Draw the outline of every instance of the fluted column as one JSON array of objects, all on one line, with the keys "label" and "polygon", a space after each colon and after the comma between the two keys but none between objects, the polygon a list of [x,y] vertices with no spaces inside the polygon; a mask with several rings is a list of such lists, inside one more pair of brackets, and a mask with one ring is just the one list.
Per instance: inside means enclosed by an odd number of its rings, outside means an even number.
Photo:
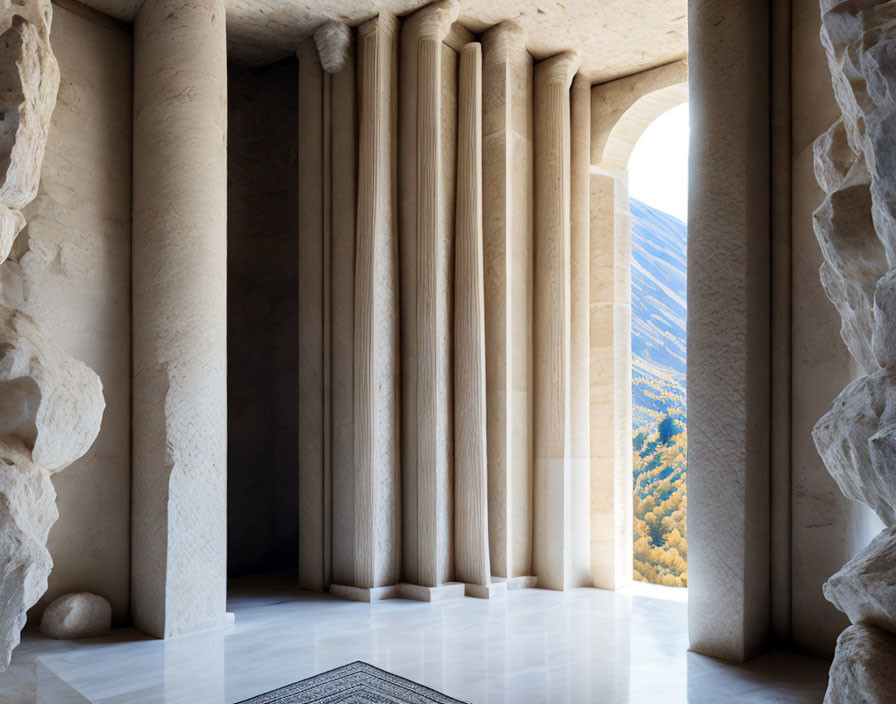
[{"label": "fluted column", "polygon": [[570,228],[570,85],[578,65],[578,56],[567,52],[535,64],[534,76],[535,163],[538,176],[535,192],[535,234],[536,242],[534,319],[535,441],[535,521],[533,562],[539,585],[546,588],[563,589],[571,585],[574,572],[569,505],[572,491],[570,368],[571,318],[570,295]]},{"label": "fluted column", "polygon": [[533,200],[533,171],[532,96],[533,60],[526,48],[526,33],[520,25],[506,20],[482,34],[483,72],[483,137],[484,259],[488,469],[488,529],[492,575],[508,578],[532,575],[532,412]]},{"label": "fluted column", "polygon": [[459,62],[455,295],[455,449],[455,570],[458,581],[476,585],[487,585],[490,581],[487,506],[487,469],[484,304],[482,225],[482,57],[480,43],[470,43],[461,50]]},{"label": "fluted column", "polygon": [[358,28],[359,107],[358,206],[354,324],[354,586],[372,588],[394,584],[400,577],[400,536],[399,379],[397,181],[397,113],[394,106],[397,90],[397,20],[392,16],[383,14]]},{"label": "fluted column", "polygon": [[325,162],[329,166],[329,150],[323,146],[329,142],[329,101],[324,99],[325,84],[329,95],[330,78],[323,71],[315,44],[310,38],[297,51],[299,62],[299,115],[298,119],[299,217],[298,229],[299,303],[299,548],[298,570],[299,585],[306,590],[325,591],[330,581],[331,480],[330,447],[330,314],[329,305],[330,283],[329,257],[330,253],[329,179],[324,176]]},{"label": "fluted column", "polygon": [[590,82],[581,75],[576,75],[571,88],[571,153],[570,282],[570,464],[570,539],[572,546],[571,579],[574,586],[591,586],[590,554],[591,550],[590,417],[590,285],[590,125],[591,117]]},{"label": "fluted column", "polygon": [[351,30],[340,22],[327,22],[299,47],[299,289],[299,584],[303,589],[326,591],[334,577],[340,581],[351,581],[353,573],[354,456],[353,449],[353,337],[356,179],[355,168],[356,141],[354,69]]},{"label": "fluted column", "polygon": [[450,579],[453,571],[453,448],[451,380],[451,283],[453,272],[454,143],[451,138],[455,126],[457,106],[443,102],[443,80],[453,83],[456,54],[442,43],[460,10],[457,0],[443,0],[420,9],[403,22],[401,42],[400,180],[401,186],[401,284],[403,433],[402,440],[403,492],[403,571],[407,582],[434,588]]},{"label": "fluted column", "polygon": [[356,237],[357,146],[356,89],[354,51],[349,28],[342,23],[330,22],[314,33],[322,63],[330,77],[329,99],[331,124],[329,149],[330,155],[329,184],[330,221],[331,243],[331,339],[332,389],[331,421],[332,501],[332,581],[344,583],[351,580],[354,572],[354,433],[353,390],[354,363],[353,358]]},{"label": "fluted column", "polygon": [[144,4],[134,21],[133,347],[132,613],[136,627],[154,636],[167,637],[218,624],[225,620],[226,576],[226,471],[227,451],[226,398],[226,172],[227,80],[224,0],[156,0]]}]

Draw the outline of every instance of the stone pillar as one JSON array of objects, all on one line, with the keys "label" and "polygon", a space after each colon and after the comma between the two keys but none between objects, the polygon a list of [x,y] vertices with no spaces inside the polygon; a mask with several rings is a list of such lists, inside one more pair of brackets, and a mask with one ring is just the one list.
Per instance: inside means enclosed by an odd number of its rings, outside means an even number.
[{"label": "stone pillar", "polygon": [[316,591],[325,591],[330,583],[332,484],[330,454],[330,403],[331,395],[330,340],[330,266],[329,171],[329,157],[330,114],[328,97],[331,79],[321,66],[317,48],[312,40],[308,38],[297,51],[299,62],[299,152],[299,244],[299,537],[298,580],[301,588]]},{"label": "stone pillar", "polygon": [[488,585],[490,581],[487,505],[486,408],[484,302],[482,227],[483,217],[482,194],[482,56],[480,43],[470,43],[460,51],[458,93],[458,142],[455,288],[455,356],[454,363],[455,385],[455,568],[458,581],[476,585]]},{"label": "stone pillar", "polygon": [[353,335],[356,181],[355,80],[351,29],[336,21],[324,23],[298,48],[299,70],[299,434],[299,585],[307,590],[326,591],[332,580],[351,582],[353,570],[353,408]]},{"label": "stone pillar", "polygon": [[405,581],[434,588],[450,580],[453,570],[453,451],[451,372],[451,286],[453,274],[453,168],[456,145],[451,138],[456,118],[456,105],[443,101],[443,82],[454,65],[444,60],[446,52],[454,62],[457,56],[443,42],[459,12],[458,0],[445,0],[423,7],[404,21],[401,39],[400,186],[401,230],[402,410],[403,544]]},{"label": "stone pillar", "polygon": [[535,520],[533,562],[539,586],[554,589],[573,587],[574,560],[569,507],[573,485],[571,455],[570,341],[571,337],[570,278],[571,274],[570,251],[571,234],[570,213],[570,86],[579,62],[575,53],[563,53],[536,64],[534,74],[535,161],[538,175],[535,192],[535,234],[536,242],[534,319],[535,443]]},{"label": "stone pillar", "polygon": [[591,83],[578,74],[573,81],[570,96],[571,107],[570,208],[570,461],[571,465],[570,506],[570,538],[572,545],[571,579],[574,586],[591,586],[590,554],[591,550],[590,423],[590,201],[591,192],[590,173],[591,150],[590,145]]},{"label": "stone pillar", "polygon": [[751,656],[763,645],[769,630],[769,381],[769,167],[769,6],[745,0],[708,3],[692,0],[689,4],[691,122],[688,258],[688,499],[689,635],[693,651],[739,662]]},{"label": "stone pillar", "polygon": [[590,179],[591,196],[590,207],[590,351],[591,401],[590,405],[591,481],[591,569],[593,586],[604,589],[617,589],[631,582],[633,563],[632,368],[631,345],[631,223],[627,171],[592,172]]},{"label": "stone pillar", "polygon": [[227,86],[224,0],[156,0],[144,4],[134,21],[133,324],[132,614],[137,627],[153,636],[168,637],[219,624],[225,620],[226,576],[226,467],[227,455],[226,396],[226,164]]},{"label": "stone pillar", "polygon": [[486,381],[488,464],[488,529],[492,575],[509,579],[532,574],[533,501],[532,484],[532,416],[533,198],[533,170],[532,97],[533,59],[526,49],[526,32],[516,23],[505,21],[482,34],[483,70],[483,161]]},{"label": "stone pillar", "polygon": [[328,192],[331,244],[331,292],[330,299],[331,321],[331,372],[332,558],[332,581],[342,583],[352,582],[354,572],[353,527],[355,513],[353,485],[354,478],[353,343],[354,330],[357,180],[357,133],[355,62],[350,29],[342,23],[329,22],[314,32],[318,50],[330,84],[328,92],[330,123],[329,165]]},{"label": "stone pillar", "polygon": [[354,586],[372,588],[394,584],[400,577],[400,494],[401,474],[399,452],[399,374],[397,183],[397,21],[393,16],[383,14],[359,27],[358,47],[359,93],[358,218],[355,278],[354,351]]}]

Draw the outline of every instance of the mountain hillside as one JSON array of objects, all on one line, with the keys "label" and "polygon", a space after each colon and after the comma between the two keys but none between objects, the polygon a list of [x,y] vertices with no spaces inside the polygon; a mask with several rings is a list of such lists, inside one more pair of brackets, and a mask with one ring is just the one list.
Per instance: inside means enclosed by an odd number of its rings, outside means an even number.
[{"label": "mountain hillside", "polygon": [[686,274],[687,228],[680,220],[631,198],[632,226],[632,312],[634,523],[634,579],[673,586],[687,586],[686,469],[687,465],[686,400]]}]

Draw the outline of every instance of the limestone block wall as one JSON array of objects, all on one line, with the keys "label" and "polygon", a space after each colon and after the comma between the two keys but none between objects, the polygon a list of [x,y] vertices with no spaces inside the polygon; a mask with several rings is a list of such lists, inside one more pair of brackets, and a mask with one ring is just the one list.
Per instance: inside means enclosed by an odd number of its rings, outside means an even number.
[{"label": "limestone block wall", "polygon": [[295,58],[253,70],[235,63],[228,66],[228,317],[227,322],[228,390],[228,574],[234,576],[295,567],[297,562],[298,518],[298,462],[296,429],[298,425],[298,332],[297,325],[298,257],[297,144],[298,78]]},{"label": "limestone block wall", "polygon": [[47,546],[54,563],[47,592],[30,615],[38,618],[43,606],[66,592],[89,591],[102,595],[111,602],[115,624],[126,624],[129,606],[130,404],[130,250],[131,36],[128,28],[76,3],[56,2],[53,6],[52,47],[59,64],[60,86],[50,125],[37,197],[23,210],[29,225],[16,241],[6,269],[15,269],[15,287],[7,274],[3,297],[33,318],[45,334],[94,370],[100,377],[107,406],[97,440],[82,458],[54,477],[59,518],[50,533]]}]

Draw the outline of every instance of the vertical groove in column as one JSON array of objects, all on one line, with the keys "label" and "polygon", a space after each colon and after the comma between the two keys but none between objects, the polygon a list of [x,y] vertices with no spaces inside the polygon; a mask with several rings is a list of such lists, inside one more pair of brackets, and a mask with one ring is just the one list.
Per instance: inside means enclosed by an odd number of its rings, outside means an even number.
[{"label": "vertical groove in column", "polygon": [[484,253],[488,498],[488,530],[491,570],[494,576],[510,577],[531,575],[532,529],[532,260],[533,177],[532,98],[533,59],[526,49],[526,33],[520,25],[507,20],[485,32],[482,38],[483,68],[483,145]]},{"label": "vertical groove in column", "polygon": [[133,338],[133,424],[132,609],[135,626],[152,636],[167,637],[223,623],[226,617],[226,478],[227,455],[226,338],[227,80],[224,0],[155,0],[141,8],[134,21]]},{"label": "vertical groove in column", "polygon": [[357,164],[357,133],[354,49],[350,42],[340,70],[331,75],[330,112],[332,123],[330,158],[332,259],[331,264],[331,289],[332,429],[332,579],[336,584],[353,585],[354,565],[354,493],[353,336],[354,321]]},{"label": "vertical groove in column", "polygon": [[358,206],[354,330],[354,475],[354,585],[369,588],[394,584],[400,577],[400,512],[398,319],[397,214],[397,121],[397,22],[394,16],[383,14],[359,27],[359,107]]},{"label": "vertical groove in column", "polygon": [[487,467],[483,256],[482,245],[482,56],[480,43],[470,43],[460,51],[458,82],[458,126],[455,285],[455,458],[455,559],[456,579],[465,583],[488,584],[490,579],[487,508]]},{"label": "vertical groove in column", "polygon": [[401,179],[402,395],[404,416],[402,446],[404,513],[404,568],[406,580],[425,586],[437,586],[450,578],[452,566],[451,493],[447,484],[452,472],[450,320],[450,257],[453,235],[445,226],[446,191],[453,193],[454,184],[443,182],[444,158],[454,158],[454,154],[443,154],[443,111],[454,111],[456,107],[443,105],[442,90],[443,39],[460,11],[456,0],[444,0],[417,11],[406,20],[402,29]]},{"label": "vertical groove in column", "polygon": [[570,494],[571,586],[592,586],[590,563],[591,541],[590,440],[590,159],[591,84],[578,74],[573,81],[571,92],[571,150],[570,309],[570,411],[571,459]]},{"label": "vertical groove in column", "polygon": [[299,497],[299,586],[305,589],[322,592],[328,585],[328,551],[325,502],[326,457],[325,388],[325,330],[324,305],[325,220],[323,179],[324,165],[324,136],[323,73],[314,43],[309,39],[299,48],[299,194]]},{"label": "vertical groove in column", "polygon": [[535,192],[535,233],[536,241],[534,322],[535,440],[535,523],[533,561],[539,587],[565,589],[570,581],[572,547],[570,543],[570,454],[571,450],[570,403],[570,85],[578,64],[578,56],[567,52],[537,63],[534,72],[535,163],[538,176]]}]

